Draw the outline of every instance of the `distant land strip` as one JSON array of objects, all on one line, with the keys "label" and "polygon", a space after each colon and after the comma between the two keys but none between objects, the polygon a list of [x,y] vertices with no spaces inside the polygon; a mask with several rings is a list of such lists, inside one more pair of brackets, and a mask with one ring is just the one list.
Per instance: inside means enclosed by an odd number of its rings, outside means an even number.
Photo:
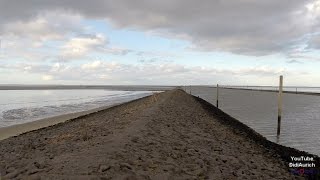
[{"label": "distant land strip", "polygon": [[65,90],[86,89],[100,89],[111,90],[132,91],[161,91],[170,90],[176,88],[176,86],[158,86],[138,85],[131,86],[129,85],[0,85],[0,90]]},{"label": "distant land strip", "polygon": [[[227,89],[242,90],[257,91],[272,92],[276,92],[276,93],[280,91],[276,90],[272,90],[256,89],[249,89],[245,88],[231,87],[222,87],[220,88]],[[296,94],[312,95],[315,95],[320,96],[320,93],[314,92],[307,92],[299,91],[301,92],[297,91],[283,91],[283,93]]]}]

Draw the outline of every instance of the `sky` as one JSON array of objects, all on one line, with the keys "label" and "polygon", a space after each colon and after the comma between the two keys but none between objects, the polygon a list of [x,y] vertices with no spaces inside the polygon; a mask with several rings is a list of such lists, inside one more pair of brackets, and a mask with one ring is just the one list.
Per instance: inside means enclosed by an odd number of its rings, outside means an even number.
[{"label": "sky", "polygon": [[284,84],[290,86],[320,86],[320,0],[262,0],[258,1],[252,0],[121,0],[114,1],[108,0],[30,0],[26,1],[18,0],[0,0],[0,84],[27,84],[114,85],[213,85],[218,83],[224,85],[277,85],[280,74],[284,76]]}]

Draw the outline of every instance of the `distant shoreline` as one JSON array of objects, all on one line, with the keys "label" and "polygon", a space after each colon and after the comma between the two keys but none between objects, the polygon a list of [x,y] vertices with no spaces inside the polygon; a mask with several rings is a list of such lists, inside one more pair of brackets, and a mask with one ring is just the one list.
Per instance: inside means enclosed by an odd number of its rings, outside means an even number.
[{"label": "distant shoreline", "polygon": [[[276,90],[270,90],[256,89],[252,89],[240,88],[224,87],[220,87],[223,89],[229,89],[240,90],[255,91],[271,92],[275,92],[276,93],[280,91]],[[320,96],[320,93],[314,92],[307,92],[299,91],[301,92],[297,91],[298,92],[292,91],[283,91],[283,93],[294,94],[312,95]],[[214,86],[213,88],[215,88]]]},{"label": "distant shoreline", "polygon": [[127,85],[0,85],[0,90],[71,90],[80,89],[78,90],[84,89],[82,90],[89,89],[93,89],[112,90],[133,91],[159,91],[170,90],[178,86],[158,86],[138,85],[131,85],[133,86]]}]

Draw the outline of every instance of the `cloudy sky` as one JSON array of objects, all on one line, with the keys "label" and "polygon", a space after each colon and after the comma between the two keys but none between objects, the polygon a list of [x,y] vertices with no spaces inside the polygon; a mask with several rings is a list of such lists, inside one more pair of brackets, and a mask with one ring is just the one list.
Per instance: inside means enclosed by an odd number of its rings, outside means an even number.
[{"label": "cloudy sky", "polygon": [[199,1],[191,0],[83,0],[0,0],[0,84],[134,84],[163,85],[202,84],[265,85],[277,85],[279,75],[284,75],[286,85],[320,86],[320,56],[319,52],[320,44],[320,1],[316,0],[203,0]]}]

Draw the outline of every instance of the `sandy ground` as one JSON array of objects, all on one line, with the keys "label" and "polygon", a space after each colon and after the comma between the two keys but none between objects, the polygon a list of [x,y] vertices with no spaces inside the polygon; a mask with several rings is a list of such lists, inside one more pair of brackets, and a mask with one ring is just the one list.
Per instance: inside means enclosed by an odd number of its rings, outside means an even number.
[{"label": "sandy ground", "polygon": [[272,179],[297,179],[302,178],[289,173],[286,162],[277,154],[251,139],[246,135],[237,132],[231,126],[224,123],[222,118],[215,115],[206,108],[202,102],[180,90],[173,90],[153,96],[134,101],[49,127],[33,131],[0,141],[0,171],[2,179],[148,179]]}]

